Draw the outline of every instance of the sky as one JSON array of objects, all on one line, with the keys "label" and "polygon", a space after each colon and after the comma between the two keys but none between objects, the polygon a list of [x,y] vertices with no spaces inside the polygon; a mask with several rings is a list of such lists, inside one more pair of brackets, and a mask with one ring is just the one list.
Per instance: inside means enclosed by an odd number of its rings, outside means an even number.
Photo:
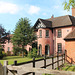
[{"label": "sky", "polygon": [[66,0],[0,0],[0,24],[2,24],[2,26],[7,30],[5,31],[9,31],[10,29],[11,32],[14,31],[16,24],[19,20],[21,18],[25,18],[25,17],[29,18],[30,21],[31,19],[31,25],[33,26],[37,20],[38,18],[47,19],[52,17],[50,16],[54,15],[54,17],[57,17],[67,15],[71,15],[72,13],[70,8],[70,11],[64,10],[64,6],[61,4]]}]

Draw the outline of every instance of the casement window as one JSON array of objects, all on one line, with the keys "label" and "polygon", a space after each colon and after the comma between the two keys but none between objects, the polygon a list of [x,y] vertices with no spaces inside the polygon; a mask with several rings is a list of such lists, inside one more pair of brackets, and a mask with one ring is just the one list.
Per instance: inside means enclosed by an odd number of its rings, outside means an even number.
[{"label": "casement window", "polygon": [[58,31],[58,38],[62,37],[62,33],[60,28]]},{"label": "casement window", "polygon": [[49,30],[46,30],[46,37],[49,37]]},{"label": "casement window", "polygon": [[10,47],[8,47],[8,51],[10,51]]},{"label": "casement window", "polygon": [[60,43],[57,44],[58,48],[57,46],[58,50],[58,52],[61,53],[62,51],[62,44]]},{"label": "casement window", "polygon": [[39,37],[42,38],[42,30],[40,30],[39,33]]}]

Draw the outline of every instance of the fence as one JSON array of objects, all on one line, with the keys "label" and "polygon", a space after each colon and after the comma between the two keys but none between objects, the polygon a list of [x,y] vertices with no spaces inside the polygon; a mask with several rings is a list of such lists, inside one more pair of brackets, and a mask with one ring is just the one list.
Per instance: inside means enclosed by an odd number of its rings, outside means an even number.
[{"label": "fence", "polygon": [[[33,68],[35,68],[36,64],[36,62],[40,61],[44,62],[44,65],[41,67],[38,68],[45,68],[45,70],[48,66],[52,66],[52,69],[56,69],[54,66],[55,63],[57,63],[57,65],[58,71],[62,65],[63,67],[63,65],[65,62],[65,53],[63,54],[59,54],[61,55],[57,54],[57,56],[52,56],[48,57],[44,56],[45,57],[37,60],[36,61],[34,57],[32,61],[30,61],[21,63],[17,63],[17,61],[14,61],[14,64],[10,67],[8,67],[9,72],[10,71],[15,75],[16,75],[18,71],[16,70],[15,70],[14,66],[19,67],[19,66],[31,63],[33,64]],[[35,75],[34,70],[33,72],[31,71],[27,71],[29,72],[25,73],[25,75],[32,73],[34,75]],[[45,64],[48,62],[45,62],[49,59],[53,60],[51,61],[53,62],[49,64]],[[6,69],[8,62],[5,62],[6,66],[5,68],[5,72],[6,74],[4,75],[7,75],[7,71],[6,73],[7,69],[7,67]],[[60,66],[59,62],[62,61],[62,64]],[[57,60],[55,62],[54,59],[57,58]],[[24,69],[26,67],[24,66],[23,66]],[[58,58],[62,57],[61,58],[61,59]],[[13,68],[13,69],[10,68],[14,67]],[[22,67],[21,67],[21,68],[22,68]]]},{"label": "fence", "polygon": [[3,67],[0,62],[0,75],[3,75],[4,72]]}]

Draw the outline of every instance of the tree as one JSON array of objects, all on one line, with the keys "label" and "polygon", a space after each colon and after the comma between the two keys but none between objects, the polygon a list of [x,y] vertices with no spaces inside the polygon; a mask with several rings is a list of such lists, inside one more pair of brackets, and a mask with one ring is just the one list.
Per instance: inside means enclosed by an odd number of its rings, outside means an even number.
[{"label": "tree", "polygon": [[9,39],[8,38],[9,32],[6,32],[6,31],[0,23],[0,59],[2,59],[3,58],[5,53],[3,54],[4,49],[3,48],[3,44],[7,42],[5,41]]},{"label": "tree", "polygon": [[19,20],[16,25],[16,27],[13,33],[14,33],[12,39],[13,45],[19,47],[23,48],[22,49],[22,57],[24,57],[24,49],[27,44],[32,42],[32,41],[36,39],[35,32],[34,34],[34,30],[30,25],[30,20],[27,18],[23,18],[19,19]]},{"label": "tree", "polygon": [[64,6],[64,10],[68,10],[69,12],[71,5],[74,9],[75,7],[75,0],[69,0],[69,2],[65,1],[63,4]]},{"label": "tree", "polygon": [[0,44],[6,43],[5,42],[7,39],[8,41],[8,35],[10,34],[9,31],[7,33],[6,31],[0,23]]}]

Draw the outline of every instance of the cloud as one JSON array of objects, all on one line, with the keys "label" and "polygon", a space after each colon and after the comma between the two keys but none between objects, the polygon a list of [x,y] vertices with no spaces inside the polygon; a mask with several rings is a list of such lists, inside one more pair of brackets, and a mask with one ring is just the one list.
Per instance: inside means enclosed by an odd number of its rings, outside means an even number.
[{"label": "cloud", "polygon": [[19,7],[15,4],[6,2],[0,1],[0,13],[7,13],[14,14],[18,12],[19,11]]},{"label": "cloud", "polygon": [[55,8],[53,9],[56,9],[61,8],[59,7],[61,6],[57,5],[53,7]]},{"label": "cloud", "polygon": [[44,13],[42,14],[45,16],[48,14]]},{"label": "cloud", "polygon": [[40,10],[40,7],[35,6],[31,5],[29,8],[29,9],[28,13],[31,14],[38,14]]}]

